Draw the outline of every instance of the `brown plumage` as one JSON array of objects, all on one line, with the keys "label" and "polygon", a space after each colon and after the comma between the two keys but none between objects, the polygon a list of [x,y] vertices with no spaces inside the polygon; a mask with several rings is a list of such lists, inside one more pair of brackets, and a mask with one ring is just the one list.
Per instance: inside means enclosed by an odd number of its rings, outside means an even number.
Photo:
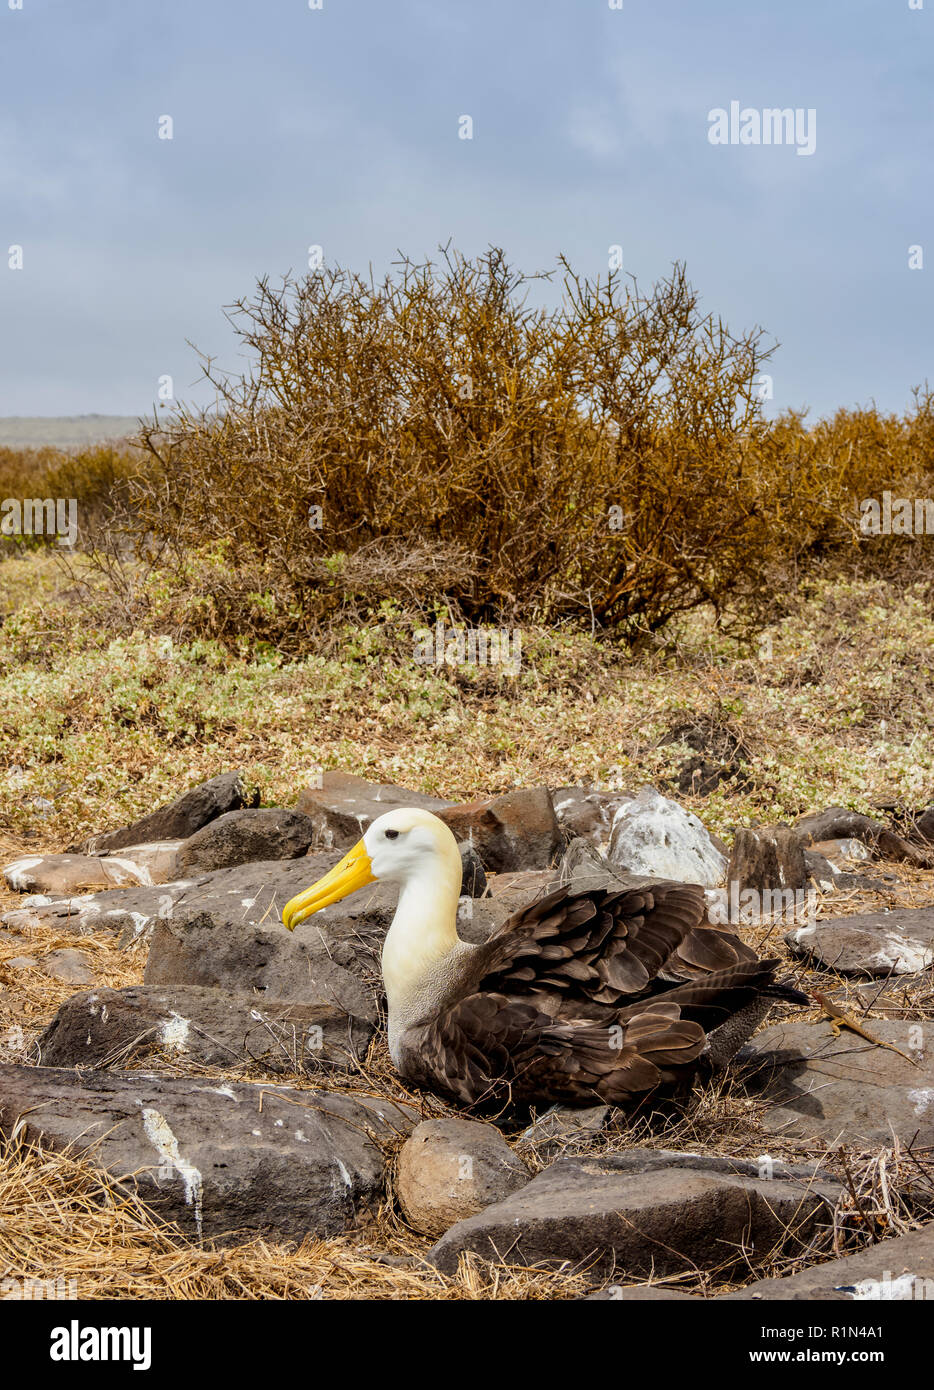
[{"label": "brown plumage", "polygon": [[[702,888],[672,883],[619,891],[592,889],[576,894],[560,889],[514,914],[487,943],[477,948],[451,994],[429,1022],[407,1029],[399,1069],[412,1080],[463,1103],[501,1105],[509,1101],[547,1101],[574,1104],[605,1102],[625,1106],[685,1093],[707,1048],[708,1034],[757,1001],[773,984],[777,960],[761,960],[736,936],[702,924],[705,906]],[[787,991],[775,986],[770,997],[782,997]]]},{"label": "brown plumage", "polygon": [[282,918],[288,927],[375,878],[401,883],[398,907],[383,947],[382,963],[388,1003],[390,1052],[402,1076],[463,1104],[499,1108],[517,1102],[637,1106],[684,1096],[700,1066],[725,1064],[776,998],[806,1004],[804,996],[774,981],[777,960],[762,960],[733,934],[704,924],[705,900],[701,887],[671,882],[613,885],[573,882],[518,910],[482,946],[462,942],[455,931],[462,862],[449,828],[426,811],[392,810],[373,822],[362,839],[324,879],[286,905]]}]

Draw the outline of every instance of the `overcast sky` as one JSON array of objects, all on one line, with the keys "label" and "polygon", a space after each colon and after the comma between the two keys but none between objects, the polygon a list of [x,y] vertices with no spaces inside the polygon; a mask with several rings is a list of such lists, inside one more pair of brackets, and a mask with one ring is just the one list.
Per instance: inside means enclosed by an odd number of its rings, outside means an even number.
[{"label": "overcast sky", "polygon": [[[622,245],[625,268],[646,288],[680,258],[704,300],[736,330],[760,324],[782,343],[772,367],[776,408],[809,406],[813,416],[872,399],[886,409],[903,410],[913,385],[934,377],[934,2],[899,0],[625,0],[620,10],[605,0],[324,0],[320,11],[294,0],[0,0],[0,414],[143,413],[151,408],[160,374],[173,375],[177,394],[191,396],[198,364],[185,339],[235,365],[221,307],[250,290],[258,275],[305,269],[308,245],[321,244],[327,261],[384,270],[399,247],[419,259],[450,238],[467,255],[497,243],[524,269],[546,268],[563,251],[584,273],[606,272],[609,246]],[[794,144],[712,144],[708,114],[735,101],[741,107],[813,110],[814,153],[798,154]],[[908,269],[912,245],[923,246],[925,269]],[[158,120],[172,117],[174,139],[158,139]],[[13,246],[23,247],[23,269],[7,268]],[[473,118],[473,140],[458,138],[463,115]]]}]

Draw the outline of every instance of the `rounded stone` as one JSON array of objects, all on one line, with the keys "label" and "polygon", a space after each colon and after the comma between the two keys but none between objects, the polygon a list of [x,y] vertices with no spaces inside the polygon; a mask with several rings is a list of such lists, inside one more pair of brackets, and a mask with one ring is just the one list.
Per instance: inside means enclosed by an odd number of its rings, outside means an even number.
[{"label": "rounded stone", "polygon": [[456,1222],[478,1213],[523,1187],[531,1179],[531,1173],[493,1125],[466,1119],[449,1118],[425,1121],[418,1125],[401,1150],[396,1181],[396,1191],[405,1217],[416,1230],[426,1235],[439,1236]]}]

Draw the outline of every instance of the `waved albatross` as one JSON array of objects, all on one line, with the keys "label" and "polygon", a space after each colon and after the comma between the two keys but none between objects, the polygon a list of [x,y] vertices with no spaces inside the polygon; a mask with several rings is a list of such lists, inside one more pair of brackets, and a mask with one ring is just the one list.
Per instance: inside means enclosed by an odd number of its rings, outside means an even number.
[{"label": "waved albatross", "polygon": [[387,996],[389,1049],[398,1072],[409,1081],[462,1103],[485,1107],[527,1102],[591,1105],[602,1102],[633,1108],[645,1102],[685,1096],[703,1059],[723,1066],[776,1000],[807,1004],[805,996],[773,979],[778,960],[762,960],[733,934],[704,925],[705,899],[700,886],[668,882],[635,888],[560,888],[518,910],[480,946],[461,941],[455,928],[463,868],[455,837],[443,822],[425,810],[405,808],[383,813],[333,869],[286,905],[281,918],[290,930],[310,915],[375,880],[400,884],[398,905],[382,949],[382,971]]}]

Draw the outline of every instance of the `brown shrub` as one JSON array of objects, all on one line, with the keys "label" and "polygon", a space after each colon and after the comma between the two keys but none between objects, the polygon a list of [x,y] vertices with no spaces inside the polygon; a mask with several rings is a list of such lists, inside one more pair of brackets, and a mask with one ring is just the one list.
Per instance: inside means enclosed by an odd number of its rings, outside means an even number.
[{"label": "brown shrub", "polygon": [[[583,621],[632,641],[657,631],[677,614],[707,603],[732,630],[749,631],[811,565],[906,565],[906,546],[860,536],[858,502],[892,488],[922,492],[931,482],[934,396],[926,390],[903,419],[868,409],[842,412],[809,428],[799,413],[766,422],[759,397],[759,376],[771,352],[758,328],[736,336],[714,315],[705,313],[679,264],[647,294],[617,276],[582,280],[563,259],[547,276],[524,276],[495,248],[472,262],[446,250],[437,264],[401,261],[380,283],[334,267],[273,287],[266,278],[228,313],[250,363],[243,375],[226,374],[201,359],[219,405],[211,411],[182,406],[171,420],[150,421],[138,439],[145,461],[107,486],[105,460],[81,462],[95,495],[107,494],[112,547],[126,542],[160,574],[161,609],[181,629],[299,649],[338,613],[363,621],[388,600],[425,613],[444,605],[468,621]],[[540,281],[561,277],[557,307],[541,305]],[[931,547],[924,539],[911,550],[914,569]]]}]

